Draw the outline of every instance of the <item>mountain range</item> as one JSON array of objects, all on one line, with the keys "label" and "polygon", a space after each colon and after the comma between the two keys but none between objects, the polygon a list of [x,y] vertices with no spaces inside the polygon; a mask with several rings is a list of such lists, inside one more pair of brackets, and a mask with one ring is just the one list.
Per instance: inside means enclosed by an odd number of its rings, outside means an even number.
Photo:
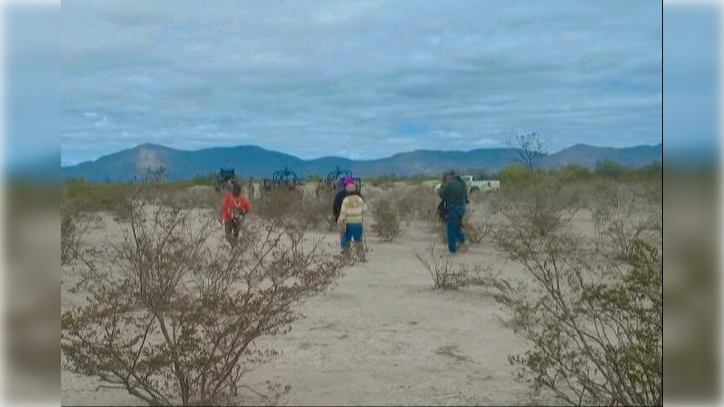
[{"label": "mountain range", "polygon": [[[338,157],[328,157],[306,160],[288,154],[264,149],[257,146],[247,145],[232,147],[217,147],[191,151],[175,149],[155,144],[144,144],[75,165],[61,167],[61,179],[78,178],[96,182],[127,181],[145,175],[148,169],[166,168],[165,178],[172,180],[187,179],[200,175],[218,172],[220,168],[234,168],[237,174],[254,177],[271,177],[272,171],[288,168],[301,177],[316,174],[323,176],[337,167],[351,170],[355,176],[366,177],[388,175],[402,176],[439,174],[446,169],[497,171],[516,162],[517,150],[510,148],[477,149],[469,151],[451,151],[419,150],[396,154],[386,158],[367,160],[354,160]],[[630,167],[641,167],[661,160],[662,144],[621,148],[601,147],[579,144],[541,158],[540,165],[545,168],[554,168],[569,164],[576,164],[591,168],[603,160],[611,160]]]}]

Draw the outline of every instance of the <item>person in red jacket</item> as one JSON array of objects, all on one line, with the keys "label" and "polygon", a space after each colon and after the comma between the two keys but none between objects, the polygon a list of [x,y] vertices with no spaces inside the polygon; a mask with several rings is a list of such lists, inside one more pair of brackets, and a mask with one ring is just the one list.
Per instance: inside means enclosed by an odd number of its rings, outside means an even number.
[{"label": "person in red jacket", "polygon": [[233,248],[237,245],[242,219],[251,209],[249,202],[245,197],[241,195],[241,187],[238,183],[234,183],[231,192],[227,192],[222,201],[220,218],[224,226],[225,236]]}]

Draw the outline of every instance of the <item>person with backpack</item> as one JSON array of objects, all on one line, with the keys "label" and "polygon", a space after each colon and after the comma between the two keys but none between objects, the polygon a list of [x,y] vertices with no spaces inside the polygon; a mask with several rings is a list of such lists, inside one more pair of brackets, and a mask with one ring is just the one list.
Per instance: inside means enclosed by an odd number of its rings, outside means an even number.
[{"label": "person with backpack", "polygon": [[350,177],[344,177],[339,184],[337,189],[338,189],[334,197],[333,205],[332,209],[335,223],[336,224],[339,218],[342,203],[347,194],[346,185],[355,181]]},{"label": "person with backpack", "polygon": [[446,224],[446,235],[449,252],[454,254],[460,247],[464,252],[466,249],[465,243],[466,239],[462,229],[462,221],[465,214],[468,201],[467,187],[464,181],[452,170],[448,170],[443,175],[443,183],[438,192],[442,200],[438,209]]},{"label": "person with backpack", "polygon": [[231,191],[226,193],[222,201],[220,217],[224,227],[225,237],[232,247],[236,247],[242,221],[246,214],[250,211],[251,207],[249,202],[245,197],[241,195],[241,187],[237,182],[233,183]]},{"label": "person with backpack", "polygon": [[346,194],[342,201],[337,222],[340,230],[342,253],[347,254],[352,241],[354,241],[357,253],[364,259],[363,226],[364,214],[366,210],[366,205],[360,193],[353,178],[349,177],[343,181]]}]

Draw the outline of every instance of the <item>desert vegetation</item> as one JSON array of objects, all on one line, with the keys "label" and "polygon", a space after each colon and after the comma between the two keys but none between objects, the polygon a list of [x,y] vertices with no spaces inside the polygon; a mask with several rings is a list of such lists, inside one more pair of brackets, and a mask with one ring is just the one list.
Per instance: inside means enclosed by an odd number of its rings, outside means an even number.
[{"label": "desert vegetation", "polygon": [[[470,252],[449,257],[444,246],[444,228],[435,211],[439,199],[429,179],[382,178],[364,183],[363,194],[370,210],[365,222],[371,249],[367,264],[338,258],[338,236],[331,223],[332,192],[318,195],[281,190],[251,197],[252,212],[244,226],[237,251],[225,246],[216,216],[221,195],[201,179],[184,183],[159,180],[116,184],[96,184],[75,180],[63,184],[61,196],[61,259],[63,271],[62,358],[64,371],[97,378],[106,389],[119,389],[148,404],[233,404],[247,396],[259,403],[309,403],[318,387],[295,393],[299,380],[291,366],[314,350],[314,362],[331,369],[369,369],[372,375],[392,350],[370,347],[386,337],[382,325],[411,333],[422,342],[405,345],[424,353],[422,338],[438,338],[410,323],[428,319],[441,326],[471,326],[471,312],[486,312],[492,316],[476,335],[492,332],[507,337],[505,345],[483,345],[466,349],[441,342],[438,357],[454,357],[458,364],[482,356],[517,393],[489,399],[513,403],[637,405],[661,405],[662,245],[661,164],[632,169],[604,161],[592,169],[568,165],[554,170],[537,168],[534,154],[526,165],[514,165],[489,176],[502,181],[500,192],[472,194],[463,224]],[[471,397],[454,399],[456,404],[486,404],[480,386],[467,387],[459,382],[448,387]],[[325,302],[310,302],[314,318],[302,323],[300,307],[339,283],[341,292]],[[344,343],[357,335],[368,339],[353,346],[371,361],[345,365],[351,351]],[[310,347],[335,326],[347,326],[324,351]],[[331,377],[311,366],[310,377],[327,382]],[[354,330],[359,319],[365,321],[364,334]],[[289,336],[291,327],[302,326],[299,336]],[[453,316],[450,309],[471,310]],[[418,310],[427,309],[424,316],[412,317]],[[472,378],[478,373],[461,366]]]},{"label": "desert vegetation", "polygon": [[[342,263],[338,257],[326,253],[320,241],[306,239],[304,230],[295,223],[265,222],[245,224],[240,243],[234,251],[212,240],[217,215],[210,209],[184,209],[147,201],[135,192],[132,200],[123,200],[129,209],[127,218],[114,219],[121,232],[120,242],[104,242],[92,252],[84,254],[74,270],[78,275],[78,283],[72,288],[88,298],[83,304],[63,313],[61,323],[61,344],[65,370],[98,378],[109,388],[121,388],[148,405],[228,404],[244,388],[272,404],[290,387],[271,382],[266,392],[256,390],[243,383],[243,374],[278,355],[276,350],[255,345],[259,337],[285,334],[299,314],[293,307],[304,298],[325,291],[341,275]],[[64,205],[62,243],[65,263],[69,263],[81,254],[79,215],[66,211]]]},{"label": "desert vegetation", "polygon": [[372,213],[376,223],[372,225],[372,229],[379,237],[382,241],[389,242],[393,241],[400,233],[400,227],[398,219],[398,215],[391,201],[384,199],[380,199],[375,204],[372,210]]},{"label": "desert vegetation", "polygon": [[521,263],[532,279],[527,282],[497,284],[496,299],[511,310],[515,330],[534,345],[524,353],[510,356],[510,363],[521,367],[519,377],[530,381],[536,391],[544,388],[553,392],[560,400],[572,405],[660,405],[662,401],[662,337],[663,319],[661,257],[660,250],[641,240],[636,240],[624,267],[607,263],[582,248],[577,237],[568,235],[551,235],[543,237],[513,231],[499,238],[499,244],[515,260]]},{"label": "desert vegetation", "polygon": [[[523,268],[524,274],[512,278],[498,272],[493,274],[485,261],[470,268],[431,248],[426,255],[417,254],[421,267],[431,275],[433,288],[448,289],[474,285],[484,286],[508,311],[511,319],[506,324],[532,344],[525,352],[510,355],[509,362],[517,368],[517,378],[530,383],[535,394],[546,390],[561,402],[573,405],[660,405],[662,401],[662,278],[661,203],[650,197],[660,181],[651,168],[628,172],[588,171],[566,168],[560,171],[532,171],[520,168],[529,175],[515,182],[499,194],[478,200],[487,224],[483,230],[492,230],[495,247]],[[587,213],[594,229],[592,233],[582,233],[571,226],[573,218]],[[476,239],[469,225],[464,229],[474,244]],[[508,169],[508,175],[517,175],[515,169]],[[467,219],[481,219],[474,213]]]}]

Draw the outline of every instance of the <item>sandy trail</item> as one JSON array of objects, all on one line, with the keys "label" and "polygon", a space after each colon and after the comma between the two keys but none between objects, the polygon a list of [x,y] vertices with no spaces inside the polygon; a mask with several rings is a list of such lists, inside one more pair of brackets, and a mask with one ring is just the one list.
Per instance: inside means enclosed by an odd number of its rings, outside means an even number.
[{"label": "sandy trail", "polygon": [[[414,256],[415,251],[422,253],[437,236],[431,234],[425,239],[420,239],[422,232],[417,230],[414,239],[404,237],[395,243],[381,243],[370,238],[370,262],[352,267],[330,294],[312,298],[302,308],[307,317],[295,323],[291,333],[272,342],[285,353],[275,361],[253,373],[250,378],[274,379],[294,386],[286,399],[291,404],[345,405],[416,404],[459,405],[464,404],[522,404],[531,400],[525,385],[515,381],[507,355],[525,350],[526,343],[502,325],[500,307],[486,290],[473,288],[454,291],[432,291],[430,277]],[[474,262],[490,252],[482,246],[458,257],[458,261]]]}]

